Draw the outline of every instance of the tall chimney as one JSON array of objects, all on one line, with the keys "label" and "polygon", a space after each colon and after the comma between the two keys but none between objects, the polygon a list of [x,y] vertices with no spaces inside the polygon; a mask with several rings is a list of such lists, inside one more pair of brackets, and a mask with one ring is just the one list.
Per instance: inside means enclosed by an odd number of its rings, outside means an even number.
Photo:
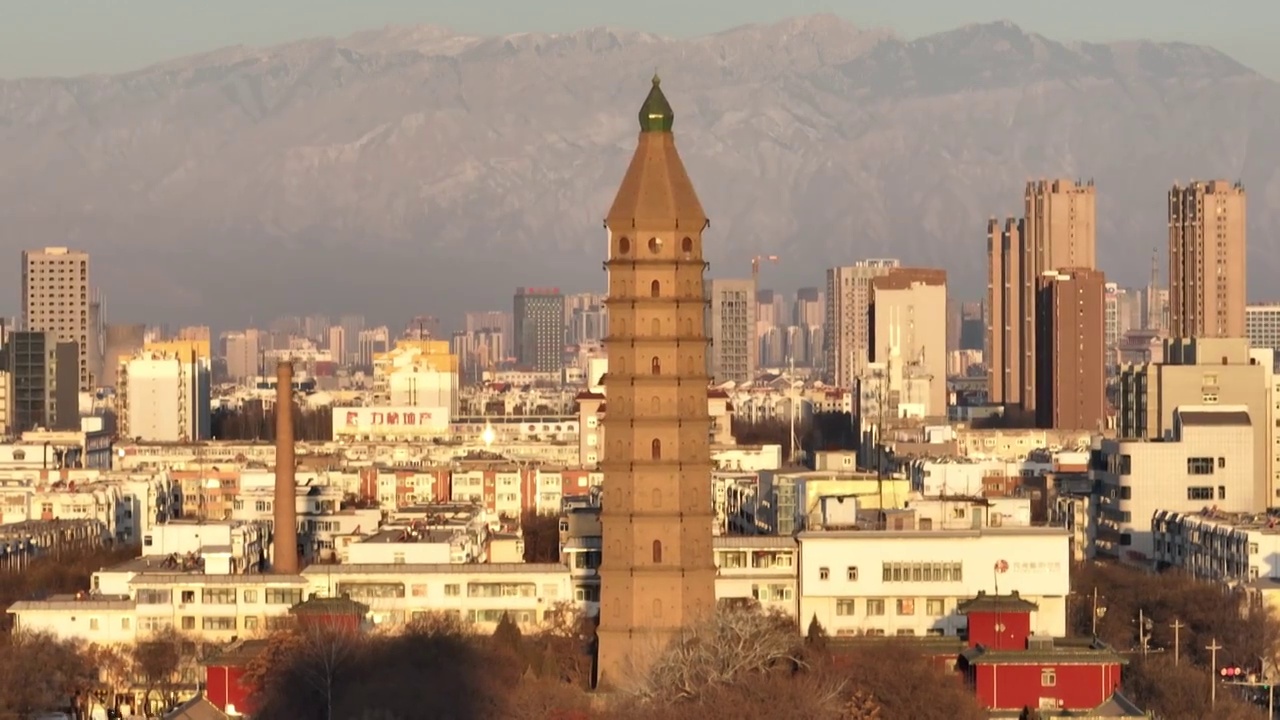
[{"label": "tall chimney", "polygon": [[271,570],[278,574],[297,574],[299,570],[297,544],[295,458],[295,444],[293,422],[293,369],[291,360],[281,360],[277,367],[276,433],[276,459],[274,505],[273,561]]}]

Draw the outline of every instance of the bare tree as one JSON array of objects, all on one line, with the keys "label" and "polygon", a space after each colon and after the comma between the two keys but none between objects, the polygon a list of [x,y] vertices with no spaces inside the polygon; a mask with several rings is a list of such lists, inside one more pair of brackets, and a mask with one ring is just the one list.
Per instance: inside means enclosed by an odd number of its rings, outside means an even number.
[{"label": "bare tree", "polygon": [[1210,684],[1216,680],[1210,672],[1185,662],[1177,665],[1167,655],[1153,655],[1144,660],[1138,655],[1124,671],[1124,688],[1130,699],[1156,716],[1173,720],[1197,720],[1201,718],[1213,718],[1217,720],[1264,720],[1266,712],[1243,701],[1224,686],[1218,689],[1216,702],[1211,702]]},{"label": "bare tree", "polygon": [[[686,631],[654,659],[647,672],[633,677],[632,695],[649,702],[670,703],[693,700],[712,688],[723,686],[737,686],[749,677],[781,671],[791,673],[807,667],[803,644],[791,619],[779,613],[720,608],[709,620]],[[833,701],[842,689],[837,685],[824,691]]]},{"label": "bare tree", "polygon": [[19,632],[5,636],[0,644],[0,714],[25,718],[37,712],[55,710],[69,710],[76,706],[75,698],[92,686],[94,679],[91,665],[86,662],[77,645],[43,634]]},{"label": "bare tree", "polygon": [[531,509],[523,512],[520,519],[521,532],[524,543],[524,561],[530,563],[558,563],[560,558],[559,533],[559,516],[554,514],[538,513]]},{"label": "bare tree", "polygon": [[184,662],[183,644],[188,641],[181,633],[170,627],[135,643],[130,652],[130,657],[136,677],[140,680],[144,689],[143,707],[150,705],[153,693],[159,695],[160,705],[166,709],[172,705],[177,690],[180,685]]}]

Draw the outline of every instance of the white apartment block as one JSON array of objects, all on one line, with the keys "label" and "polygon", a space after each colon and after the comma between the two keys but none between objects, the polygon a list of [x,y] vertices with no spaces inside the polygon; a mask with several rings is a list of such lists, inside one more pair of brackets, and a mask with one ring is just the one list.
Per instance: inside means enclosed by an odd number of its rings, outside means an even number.
[{"label": "white apartment block", "polygon": [[102,378],[91,378],[88,360],[90,347],[96,347],[91,336],[89,254],[64,247],[48,247],[41,249],[25,250],[22,254],[22,266],[23,330],[54,333],[58,342],[74,342],[78,344],[80,392],[90,391],[95,383],[102,384]]},{"label": "white apartment block", "polygon": [[1102,483],[1097,528],[1097,552],[1142,565],[1153,563],[1156,549],[1150,521],[1159,509],[1189,514],[1208,510],[1230,513],[1254,512],[1263,499],[1256,496],[1252,419],[1246,406],[1183,406],[1174,411],[1173,437],[1162,440],[1101,440],[1099,468],[1093,472]]},{"label": "white apartment block", "polygon": [[211,431],[210,406],[210,367],[208,358],[182,357],[168,352],[144,351],[121,363],[117,388],[120,411],[120,436],[140,441],[175,442],[192,442],[207,439]]},{"label": "white apartment block", "polygon": [[1280,530],[1277,517],[1263,514],[1189,513],[1160,510],[1151,519],[1157,567],[1177,567],[1201,579],[1237,585],[1263,579],[1280,580]]},{"label": "white apartment block", "polygon": [[814,617],[831,635],[916,636],[965,634],[966,618],[956,612],[957,605],[984,591],[991,594],[1015,591],[1040,608],[1032,616],[1032,632],[1058,637],[1066,635],[1066,600],[1069,590],[1070,545],[1068,532],[1059,528],[1031,527],[1003,527],[960,530],[807,531],[799,533],[798,616],[803,628]]}]

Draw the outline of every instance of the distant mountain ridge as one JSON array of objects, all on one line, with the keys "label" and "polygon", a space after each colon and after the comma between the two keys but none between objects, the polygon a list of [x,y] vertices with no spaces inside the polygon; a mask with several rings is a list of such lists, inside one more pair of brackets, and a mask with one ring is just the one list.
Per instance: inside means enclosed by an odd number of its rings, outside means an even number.
[{"label": "distant mountain ridge", "polygon": [[1165,192],[1174,179],[1241,178],[1250,192],[1251,297],[1270,296],[1265,282],[1280,269],[1280,138],[1280,86],[1213,49],[1179,43],[1059,43],[1003,22],[974,25],[910,41],[828,16],[813,16],[682,40],[604,27],[571,33],[473,37],[434,27],[389,28],[264,48],[229,48],[114,76],[0,81],[0,257],[14,258],[22,247],[67,244],[91,250],[112,318],[236,322],[283,312],[355,310],[394,320],[429,311],[448,318],[465,308],[504,307],[515,284],[601,288],[604,241],[600,224],[635,142],[635,115],[655,67],[675,109],[677,142],[712,223],[707,247],[715,275],[744,276],[750,256],[765,251],[783,258],[761,278],[765,286],[821,285],[825,266],[885,255],[948,268],[956,296],[982,292],[986,217],[1021,213],[1022,184],[1034,177],[1090,177],[1098,183],[1100,263],[1118,282],[1145,283],[1152,247],[1165,247]]}]

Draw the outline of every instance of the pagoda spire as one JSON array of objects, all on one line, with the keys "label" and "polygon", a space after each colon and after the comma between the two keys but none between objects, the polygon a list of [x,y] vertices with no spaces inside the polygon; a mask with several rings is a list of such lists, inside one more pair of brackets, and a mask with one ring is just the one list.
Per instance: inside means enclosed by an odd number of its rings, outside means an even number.
[{"label": "pagoda spire", "polygon": [[671,132],[674,119],[674,113],[660,86],[660,78],[656,71],[652,79],[652,86],[639,112],[640,127],[642,132]]}]

